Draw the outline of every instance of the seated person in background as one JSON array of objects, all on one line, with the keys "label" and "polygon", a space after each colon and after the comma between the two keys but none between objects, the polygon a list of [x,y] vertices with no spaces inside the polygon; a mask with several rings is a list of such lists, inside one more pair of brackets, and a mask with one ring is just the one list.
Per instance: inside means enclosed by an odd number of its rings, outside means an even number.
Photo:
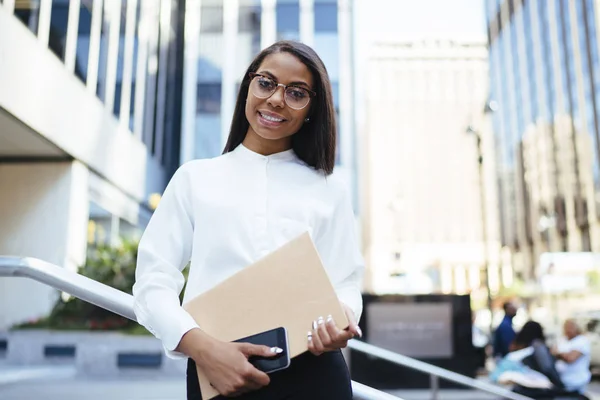
[{"label": "seated person in background", "polygon": [[543,327],[537,322],[530,320],[524,324],[521,330],[517,334],[514,340],[509,346],[509,351],[512,353],[516,351],[526,349],[531,347],[534,341],[538,340],[544,343],[546,342],[545,333],[544,335]]},{"label": "seated person in background", "polygon": [[570,319],[564,323],[564,334],[567,340],[558,345],[552,352],[558,361],[556,363],[556,368],[564,385],[567,390],[577,392],[583,393],[591,380],[590,363],[591,344],[586,336],[582,334],[582,330],[574,320]]},{"label": "seated person in background", "polygon": [[[499,361],[496,368],[489,377],[494,382],[506,382],[502,375],[508,372],[513,372],[521,374],[521,378],[526,379],[530,378],[535,379],[544,383],[543,387],[550,387],[551,382],[528,368],[522,361],[530,356],[534,353],[533,342],[545,343],[545,337],[542,326],[537,322],[531,320],[524,324],[522,328],[517,334],[515,338],[509,346],[510,351],[503,359]],[[509,374],[504,376],[504,378],[509,377],[514,378],[515,374]]]}]

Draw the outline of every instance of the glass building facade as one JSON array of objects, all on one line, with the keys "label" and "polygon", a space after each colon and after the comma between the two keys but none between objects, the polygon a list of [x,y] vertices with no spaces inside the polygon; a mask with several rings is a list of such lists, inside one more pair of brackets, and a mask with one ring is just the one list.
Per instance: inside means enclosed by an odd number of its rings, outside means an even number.
[{"label": "glass building facade", "polygon": [[[9,10],[39,40],[47,44],[47,49],[80,83],[111,114],[106,116],[117,122],[118,129],[128,132],[145,150],[145,193],[140,197],[133,196],[140,208],[139,225],[143,228],[153,209],[148,200],[153,193],[161,193],[173,172],[180,165],[181,101],[183,62],[184,3],[167,0],[116,0],[90,1],[53,0],[49,2],[14,2]],[[90,221],[117,221],[122,226],[130,226],[131,222],[111,212],[92,196],[90,203]],[[199,82],[218,83],[220,78],[206,73]],[[218,105],[199,102],[202,111],[214,112]],[[211,32],[219,30],[207,23],[206,28]],[[78,114],[82,110],[72,109],[71,113]],[[104,239],[110,240],[108,233]],[[104,179],[111,185],[110,179]],[[107,134],[112,133],[107,127]]]},{"label": "glass building facade", "polygon": [[503,243],[522,255],[524,268],[533,267],[543,251],[600,251],[599,221],[600,215],[600,154],[598,120],[600,116],[598,41],[597,31],[598,17],[598,5],[595,0],[510,0],[487,0],[486,12],[490,57],[490,98],[498,103],[498,107],[493,116],[493,124],[496,137]]}]

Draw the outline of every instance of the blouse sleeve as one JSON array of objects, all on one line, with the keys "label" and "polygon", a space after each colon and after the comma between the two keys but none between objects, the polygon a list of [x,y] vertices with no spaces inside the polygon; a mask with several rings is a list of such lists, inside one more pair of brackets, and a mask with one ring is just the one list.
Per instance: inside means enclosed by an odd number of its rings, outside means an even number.
[{"label": "blouse sleeve", "polygon": [[174,175],[167,187],[140,241],[133,289],[134,303],[134,312],[139,323],[145,327],[162,342],[168,356],[172,358],[184,358],[183,354],[174,351],[185,333],[198,326],[192,317],[181,306],[179,296],[185,283],[182,271],[188,263],[191,257],[194,225],[189,196],[189,188],[186,175],[186,167],[184,164]]},{"label": "blouse sleeve", "polygon": [[340,301],[350,307],[354,312],[356,319],[360,320],[363,306],[361,293],[364,270],[364,261],[359,246],[354,216],[348,191],[344,189],[337,200],[333,212],[318,236],[316,243],[319,253],[332,281],[334,287]]}]

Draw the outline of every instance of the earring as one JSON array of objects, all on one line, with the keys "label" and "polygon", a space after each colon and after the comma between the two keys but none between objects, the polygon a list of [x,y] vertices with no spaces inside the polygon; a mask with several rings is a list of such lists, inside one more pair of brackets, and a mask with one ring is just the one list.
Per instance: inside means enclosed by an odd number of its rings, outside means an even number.
[{"label": "earring", "polygon": [[308,117],[306,118],[305,119],[306,124],[307,123],[310,122],[310,118]]}]

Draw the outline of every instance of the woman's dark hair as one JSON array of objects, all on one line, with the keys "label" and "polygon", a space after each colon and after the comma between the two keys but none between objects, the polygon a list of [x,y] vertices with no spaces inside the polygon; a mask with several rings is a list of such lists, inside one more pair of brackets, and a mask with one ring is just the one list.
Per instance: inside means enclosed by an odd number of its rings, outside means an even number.
[{"label": "woman's dark hair", "polygon": [[294,56],[307,66],[313,76],[315,96],[311,99],[309,115],[311,120],[302,126],[299,131],[292,136],[292,147],[298,157],[310,166],[327,174],[332,174],[335,162],[336,140],[336,121],[330,80],[324,63],[312,48],[302,43],[291,41],[279,41],[265,49],[254,59],[246,71],[240,86],[228,139],[224,149],[223,153],[231,152],[242,143],[249,128],[249,123],[245,114],[245,105],[251,80],[250,73],[256,72],[265,58],[271,54],[285,52]]},{"label": "woman's dark hair", "polygon": [[535,340],[539,340],[545,343],[545,336],[543,331],[543,327],[537,322],[529,320],[531,321],[526,322],[516,336],[514,340],[514,343],[517,348],[525,348],[531,346]]}]

